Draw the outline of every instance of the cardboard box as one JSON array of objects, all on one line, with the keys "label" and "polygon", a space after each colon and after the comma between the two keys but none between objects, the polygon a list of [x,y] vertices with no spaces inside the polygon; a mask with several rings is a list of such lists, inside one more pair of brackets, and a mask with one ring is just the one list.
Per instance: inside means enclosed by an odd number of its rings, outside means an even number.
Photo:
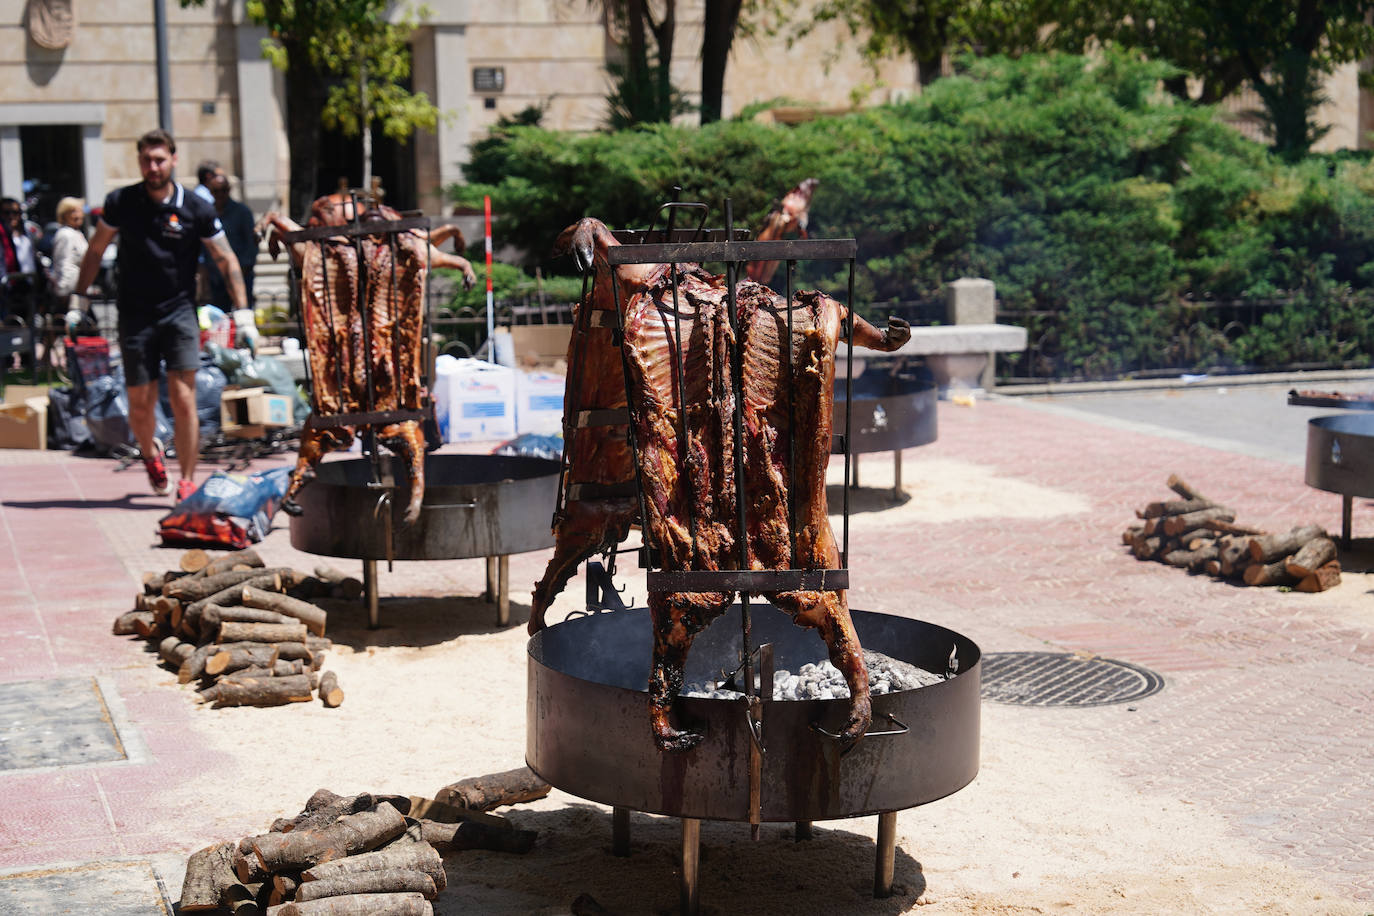
[{"label": "cardboard box", "polygon": [[510,328],[516,365],[525,368],[542,368],[565,367],[572,325],[515,325]]},{"label": "cardboard box", "polygon": [[436,361],[436,381],[435,390],[436,416],[441,436],[445,442],[482,441],[502,441],[516,436],[515,414],[514,371],[501,365],[473,359],[445,359]]},{"label": "cardboard box", "polygon": [[226,435],[244,438],[255,438],[266,434],[267,427],[290,427],[292,420],[292,406],[290,397],[268,392],[262,388],[226,389],[221,395],[221,431]]},{"label": "cardboard box", "polygon": [[538,370],[528,371],[518,370],[516,374],[516,417],[518,434],[556,435],[562,433],[562,426],[566,381],[564,375]]},{"label": "cardboard box", "polygon": [[31,386],[9,385],[4,388],[4,403],[0,405],[0,448],[31,449],[47,449],[47,424],[48,390],[45,386]]}]

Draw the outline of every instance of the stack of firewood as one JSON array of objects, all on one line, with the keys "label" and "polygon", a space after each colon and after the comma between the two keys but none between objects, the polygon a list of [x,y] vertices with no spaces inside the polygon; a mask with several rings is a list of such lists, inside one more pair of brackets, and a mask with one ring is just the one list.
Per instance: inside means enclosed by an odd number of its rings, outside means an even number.
[{"label": "stack of firewood", "polygon": [[[274,821],[267,833],[208,846],[189,858],[178,912],[218,912],[244,916],[263,912],[275,916],[432,916],[431,902],[447,885],[442,853],[471,849],[527,854],[536,841],[536,832],[516,829],[507,819],[487,812],[496,807],[547,796],[550,787],[526,768],[460,782],[443,790],[455,803],[416,797],[364,794],[344,798],[322,788],[313,794],[299,815]],[[460,806],[471,794],[461,790],[467,785],[479,796],[472,807]]]},{"label": "stack of firewood", "polygon": [[185,551],[176,570],[145,574],[143,591],[135,597],[135,609],[119,616],[112,627],[115,635],[139,635],[155,646],[159,659],[178,673],[180,683],[199,682],[201,699],[222,706],[271,706],[310,701],[316,691],[325,706],[337,707],[344,699],[334,672],[319,672],[331,640],[325,639],[326,611],[309,599],[321,596],[356,598],[361,592],[361,582],[329,567],[317,567],[314,576],[286,567],[268,568],[254,550],[242,550],[212,560],[203,550]]},{"label": "stack of firewood", "polygon": [[1172,474],[1166,484],[1180,498],[1150,503],[1135,512],[1141,523],[1131,525],[1123,534],[1123,541],[1136,557],[1255,586],[1280,585],[1304,592],[1320,592],[1340,584],[1340,569],[1336,545],[1321,526],[1311,524],[1294,527],[1287,532],[1273,533],[1235,523],[1236,513],[1231,509],[1203,496],[1179,478]]}]

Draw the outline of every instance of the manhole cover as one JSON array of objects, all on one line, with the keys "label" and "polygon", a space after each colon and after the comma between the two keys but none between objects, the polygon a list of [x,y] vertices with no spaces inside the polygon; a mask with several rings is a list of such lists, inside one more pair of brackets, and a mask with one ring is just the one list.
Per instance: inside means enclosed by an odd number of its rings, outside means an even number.
[{"label": "manhole cover", "polygon": [[1027,652],[987,653],[982,658],[982,696],[990,701],[1023,706],[1060,706],[1079,707],[1115,704],[1136,700],[1157,693],[1163,686],[1163,677],[1147,669],[1117,660],[1067,653]]},{"label": "manhole cover", "polygon": [[116,728],[104,694],[96,679],[87,677],[14,682],[0,685],[0,771],[127,760],[127,754]]}]

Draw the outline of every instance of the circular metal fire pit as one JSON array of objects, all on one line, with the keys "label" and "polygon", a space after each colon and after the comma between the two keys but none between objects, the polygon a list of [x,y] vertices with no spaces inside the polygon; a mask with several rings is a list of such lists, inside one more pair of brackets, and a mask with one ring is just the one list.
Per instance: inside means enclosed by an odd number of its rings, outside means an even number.
[{"label": "circular metal fire pit", "polygon": [[[902,497],[902,450],[928,444],[936,440],[938,392],[934,384],[909,371],[891,371],[882,363],[867,359],[865,367],[852,381],[853,414],[849,429],[850,451],[854,456],[851,473],[852,485],[858,486],[858,454],[891,451],[894,459],[894,499]],[[841,379],[836,385],[832,430],[836,436],[843,435],[846,411],[844,385]],[[843,452],[838,443],[833,453]]]},{"label": "circular metal fire pit", "polygon": [[1342,545],[1348,548],[1351,540],[1351,516],[1354,497],[1374,498],[1374,413],[1350,413],[1309,419],[1305,468],[1305,481],[1309,486],[1342,495]]},{"label": "circular metal fire pit", "polygon": [[[679,721],[705,733],[702,745],[682,755],[659,752],[649,731],[647,693],[652,638],[647,610],[637,609],[577,617],[538,632],[528,643],[527,764],[546,781],[569,793],[615,807],[617,832],[628,831],[628,809],[684,818],[684,876],[695,873],[694,847],[698,819],[751,821],[750,733],[743,700],[682,697],[674,708]],[[967,786],[979,769],[981,650],[963,635],[926,622],[877,613],[851,611],[862,646],[931,671],[946,672],[953,655],[958,674],[932,686],[872,696],[874,726],[847,755],[822,731],[835,733],[846,717],[848,699],[762,702],[762,755],[756,821],[798,822],[799,835],[809,822],[875,814],[880,816],[875,893],[890,892],[896,811],[934,801]],[[776,668],[792,670],[826,659],[826,648],[814,630],[803,630],[769,604],[751,604],[752,645],[772,644]],[[738,604],[697,638],[688,659],[686,682],[699,682],[737,667],[741,642]],[[616,848],[628,850],[628,834],[617,837]]]},{"label": "circular metal fire pit", "polygon": [[383,480],[374,486],[372,462],[365,458],[321,463],[316,480],[301,490],[298,497],[303,512],[289,521],[291,546],[312,554],[363,559],[370,623],[377,626],[376,561],[488,558],[488,597],[497,599],[499,624],[508,624],[508,555],[553,546],[550,518],[556,499],[558,462],[546,459],[518,456],[433,454],[426,456],[424,497],[419,519],[409,527],[401,523],[410,492],[403,463],[394,458],[382,462]]}]

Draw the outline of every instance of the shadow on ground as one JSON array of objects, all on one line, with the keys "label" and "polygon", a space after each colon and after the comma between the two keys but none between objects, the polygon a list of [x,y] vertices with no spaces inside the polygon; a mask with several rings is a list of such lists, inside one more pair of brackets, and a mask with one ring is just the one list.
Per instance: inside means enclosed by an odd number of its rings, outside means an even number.
[{"label": "shadow on ground", "polygon": [[316,603],[327,610],[329,624],[326,634],[335,643],[364,651],[367,647],[426,646],[441,644],[465,635],[488,634],[526,626],[530,612],[530,605],[511,601],[509,608],[509,624],[497,624],[497,605],[477,596],[428,597],[399,596],[380,598],[378,606],[378,628],[370,628],[366,604],[361,600],[316,599]]},{"label": "shadow on ground", "polygon": [[[879,512],[898,507],[910,501],[912,495],[905,490],[895,494],[892,487],[860,487],[850,487],[849,494],[849,510],[851,515],[860,513]],[[838,515],[844,510],[844,488],[840,485],[827,486],[827,505],[831,514]]]}]

